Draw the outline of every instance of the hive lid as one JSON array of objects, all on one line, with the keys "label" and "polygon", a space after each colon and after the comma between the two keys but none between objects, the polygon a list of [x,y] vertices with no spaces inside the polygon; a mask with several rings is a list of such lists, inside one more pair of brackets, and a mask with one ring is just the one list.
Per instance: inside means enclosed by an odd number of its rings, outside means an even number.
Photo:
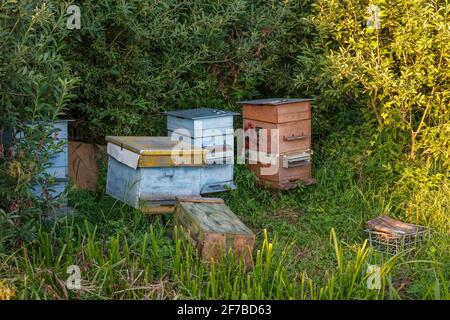
[{"label": "hive lid", "polygon": [[416,234],[424,229],[424,227],[408,223],[393,219],[387,216],[380,216],[380,217],[367,221],[366,224],[367,228],[374,231],[388,234],[393,235],[403,235]]},{"label": "hive lid", "polygon": [[254,234],[224,203],[213,201],[193,201],[182,199],[178,199],[178,205],[185,213],[189,214],[189,217],[201,228],[203,232],[210,233],[243,234],[244,235],[253,236]]},{"label": "hive lid", "polygon": [[156,167],[179,166],[188,166],[192,165],[196,166],[203,165],[208,150],[204,150],[200,148],[194,148],[190,143],[182,141],[173,141],[168,137],[154,137],[132,136],[107,136],[106,140],[108,143],[107,151],[110,156],[134,169],[138,167]]},{"label": "hive lid", "polygon": [[193,154],[201,153],[201,154],[205,153],[205,150],[198,148],[194,148],[190,143],[182,141],[171,141],[170,137],[157,137],[135,136],[107,136],[105,141],[115,144],[131,151],[138,154],[143,155],[171,155],[173,150],[176,145],[178,149],[182,149]]},{"label": "hive lid", "polygon": [[215,109],[209,108],[199,108],[195,109],[180,110],[172,111],[168,111],[164,113],[167,115],[174,116],[176,117],[194,120],[199,119],[213,118],[226,116],[230,116],[239,115],[239,113],[222,110]]},{"label": "hive lid", "polygon": [[279,105],[295,103],[302,102],[311,101],[315,99],[313,98],[266,98],[268,99],[264,99],[246,100],[237,102],[240,104],[259,105]]}]

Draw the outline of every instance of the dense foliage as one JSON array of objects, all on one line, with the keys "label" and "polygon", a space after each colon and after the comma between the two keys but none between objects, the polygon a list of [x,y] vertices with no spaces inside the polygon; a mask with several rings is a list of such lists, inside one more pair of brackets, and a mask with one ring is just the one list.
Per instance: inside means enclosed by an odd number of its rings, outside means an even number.
[{"label": "dense foliage", "polygon": [[117,2],[103,0],[99,1],[84,1],[82,5],[82,28],[73,32],[68,40],[67,56],[82,81],[69,113],[75,118],[88,121],[81,131],[88,134],[90,140],[102,141],[105,134],[163,134],[165,118],[158,116],[159,112],[172,109],[201,107],[238,108],[234,102],[240,99],[270,94],[286,95],[289,91],[297,49],[307,31],[302,25],[302,12],[307,6],[300,3],[238,0],[226,1],[142,1],[138,0]]},{"label": "dense foliage", "polygon": [[0,248],[6,238],[14,242],[26,239],[37,229],[31,217],[42,214],[38,206],[45,210],[51,205],[52,199],[34,199],[31,193],[32,187],[41,185],[43,189],[51,186],[51,177],[42,174],[49,156],[58,151],[59,145],[51,139],[52,129],[50,123],[60,115],[71,96],[70,92],[77,80],[70,72],[61,51],[64,44],[65,30],[64,8],[45,3],[25,1],[18,3],[14,1],[3,1],[0,5],[0,44],[2,52],[0,56],[0,139],[0,159],[0,199],[0,233]]},{"label": "dense foliage", "polygon": [[372,3],[364,0],[355,0],[347,2],[329,1],[317,1],[313,4],[315,15],[311,18],[317,25],[318,38],[326,49],[322,58],[319,84],[328,83],[320,89],[323,94],[343,98],[360,117],[347,113],[343,113],[358,124],[355,132],[361,132],[360,149],[356,164],[360,166],[359,181],[368,179],[371,183],[390,184],[395,198],[394,209],[399,215],[417,223],[430,224],[443,230],[449,230],[449,220],[422,204],[442,201],[444,212],[450,212],[450,206],[448,198],[450,175],[450,32],[448,26],[450,4],[446,1],[406,0],[398,2],[382,1]]},{"label": "dense foliage", "polygon": [[[368,10],[370,2],[362,0],[344,2],[324,0],[314,3],[316,15],[313,20],[317,23],[321,42],[330,49],[324,54],[326,79],[331,79],[334,85],[332,89],[351,97],[353,105],[364,108],[365,120],[375,122],[379,130],[388,133],[389,138],[400,144],[403,152],[408,152],[412,158],[421,153],[450,167],[450,77],[449,61],[450,57],[450,32],[448,25],[450,6],[447,1],[407,0],[398,2],[384,1],[376,1],[376,9]],[[367,21],[378,19],[378,26],[367,26]]]}]

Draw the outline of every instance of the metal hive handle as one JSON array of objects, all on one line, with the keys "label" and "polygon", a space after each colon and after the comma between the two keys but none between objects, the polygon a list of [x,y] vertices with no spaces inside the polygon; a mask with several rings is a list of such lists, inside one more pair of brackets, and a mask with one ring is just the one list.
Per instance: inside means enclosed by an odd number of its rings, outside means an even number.
[{"label": "metal hive handle", "polygon": [[173,177],[174,175],[174,173],[172,172],[165,172],[165,176],[168,177]]},{"label": "metal hive handle", "polygon": [[302,135],[300,136],[292,136],[288,137],[284,136],[283,139],[283,140],[288,141],[293,141],[306,139],[307,137],[306,135]]},{"label": "metal hive handle", "polygon": [[298,167],[307,165],[311,162],[308,160],[298,160],[294,161],[288,161],[288,168],[294,167]]}]

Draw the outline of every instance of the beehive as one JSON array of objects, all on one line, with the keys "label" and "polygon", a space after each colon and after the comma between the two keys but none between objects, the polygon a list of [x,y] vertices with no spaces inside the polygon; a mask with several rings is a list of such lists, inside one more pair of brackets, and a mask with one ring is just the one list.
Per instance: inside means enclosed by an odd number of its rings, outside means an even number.
[{"label": "beehive", "polygon": [[[246,148],[259,156],[254,161],[249,163],[249,168],[256,173],[261,184],[278,189],[290,189],[298,182],[308,185],[316,183],[312,177],[311,152],[311,99],[284,99],[275,98],[271,99],[260,99],[240,102],[243,106],[243,127],[247,134]],[[263,161],[263,157],[272,159],[272,164]]]},{"label": "beehive", "polygon": [[190,145],[184,142],[172,142],[169,137],[123,137],[107,136],[108,167],[107,184],[106,192],[113,197],[126,203],[135,208],[148,213],[161,213],[172,212],[176,196],[199,196],[202,188],[201,175],[207,150],[195,149]]},{"label": "beehive", "polygon": [[195,198],[179,198],[175,207],[174,220],[174,224],[177,228],[177,232],[184,231],[181,235],[187,238],[191,243],[195,245],[199,252],[206,261],[218,260],[221,253],[227,253],[230,249],[238,258],[241,257],[248,266],[251,262],[251,257],[255,240],[255,235],[224,203],[223,199],[211,198]]},{"label": "beehive", "polygon": [[[302,150],[307,150],[311,148],[311,120],[303,120],[281,123],[273,123],[244,118],[243,128],[248,129],[254,129],[256,132],[259,139],[261,139],[264,132],[267,144],[259,144],[259,150],[263,152],[287,153]],[[272,146],[271,136],[274,130],[278,130],[278,138],[274,141],[278,144]],[[267,129],[264,131],[260,130],[262,129]]]},{"label": "beehive", "polygon": [[264,186],[270,187],[270,188],[287,190],[292,188],[299,182],[305,185],[310,185],[316,182],[312,177],[311,150],[305,150],[298,152],[281,154],[277,156],[274,164],[262,164],[260,163],[248,165],[251,171],[255,172],[260,179],[260,183]]},{"label": "beehive", "polygon": [[[54,122],[49,124],[53,133],[51,137],[58,146],[57,150],[55,152],[48,160],[48,167],[45,168],[43,174],[48,175],[54,178],[54,183],[46,187],[45,190],[48,194],[49,197],[54,198],[60,197],[60,199],[62,205],[66,204],[67,199],[61,197],[67,186],[69,180],[68,175],[68,124],[69,120],[57,120]],[[22,131],[12,129],[8,130],[4,142],[5,146],[14,147],[14,137],[16,141],[22,138],[24,134]],[[32,187],[31,192],[37,197],[42,197],[47,196],[44,191],[41,185],[36,185]],[[32,127],[36,125],[28,122],[26,125]]]},{"label": "beehive", "polygon": [[233,182],[234,160],[234,139],[233,118],[237,113],[208,108],[199,108],[197,109],[191,109],[166,112],[167,116],[167,122],[168,134],[172,141],[185,141],[189,142],[196,147],[208,150],[205,162],[207,164],[202,171],[202,194],[223,191],[236,188]]}]

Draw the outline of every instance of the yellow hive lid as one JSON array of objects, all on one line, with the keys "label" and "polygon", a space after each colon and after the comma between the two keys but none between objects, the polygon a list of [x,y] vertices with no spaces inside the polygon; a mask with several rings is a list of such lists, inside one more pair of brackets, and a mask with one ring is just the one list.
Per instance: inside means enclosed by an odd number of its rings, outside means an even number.
[{"label": "yellow hive lid", "polygon": [[[125,136],[107,136],[106,141],[114,145],[138,155],[138,160],[137,167],[157,167],[170,166],[193,165],[203,165],[208,151],[200,148],[194,148],[190,143],[183,141],[173,141],[168,137]],[[120,159],[125,158],[121,156],[113,156],[121,151],[112,151],[108,146],[108,153],[115,158],[123,163],[128,164]]]}]

